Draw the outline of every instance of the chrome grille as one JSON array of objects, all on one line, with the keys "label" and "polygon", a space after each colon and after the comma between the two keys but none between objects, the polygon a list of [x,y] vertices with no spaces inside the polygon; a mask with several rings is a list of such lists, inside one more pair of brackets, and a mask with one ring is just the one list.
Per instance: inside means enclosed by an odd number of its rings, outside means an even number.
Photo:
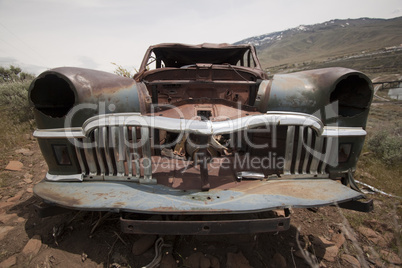
[{"label": "chrome grille", "polygon": [[78,161],[83,175],[87,176],[90,178],[101,177],[109,180],[125,178],[129,180],[147,182],[155,182],[152,178],[151,150],[150,141],[150,132],[148,127],[104,126],[95,129],[90,133],[89,137],[78,139],[76,141],[75,148]]},{"label": "chrome grille", "polygon": [[325,174],[327,165],[336,161],[337,157],[338,140],[333,137],[329,137],[317,136],[315,132],[311,128],[302,126],[288,126],[287,131],[285,155],[284,173],[285,175],[298,174]]},{"label": "chrome grille", "polygon": [[[150,129],[147,127],[103,126],[93,130],[88,137],[77,139],[76,150],[77,157],[82,173],[85,177],[94,178],[98,177],[107,180],[119,180],[124,179],[148,183],[157,183],[152,177],[152,169],[150,135]],[[338,142],[336,138],[317,136],[315,131],[311,128],[306,126],[288,126],[286,132],[286,146],[284,155],[285,161],[283,171],[284,175],[313,174],[325,174],[328,163],[332,163],[337,155]]]}]

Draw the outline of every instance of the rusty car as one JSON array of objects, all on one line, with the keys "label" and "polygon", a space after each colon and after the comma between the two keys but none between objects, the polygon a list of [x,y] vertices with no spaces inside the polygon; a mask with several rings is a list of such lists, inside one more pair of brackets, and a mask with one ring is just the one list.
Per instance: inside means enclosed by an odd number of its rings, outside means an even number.
[{"label": "rusty car", "polygon": [[29,100],[33,108],[37,127],[34,133],[48,167],[46,177],[34,187],[34,193],[43,200],[47,207],[59,207],[77,210],[104,211],[121,214],[121,229],[127,233],[183,234],[218,234],[278,231],[289,229],[290,208],[312,208],[332,205],[360,211],[371,211],[372,203],[356,186],[353,176],[366,134],[365,128],[373,93],[372,81],[361,72],[349,69],[334,67],[268,76],[261,66],[254,45],[211,44],[191,45],[166,43],[152,46],[147,50],[138,72],[132,77],[125,77],[102,71],[70,67],[50,69],[39,75],[29,87]]}]

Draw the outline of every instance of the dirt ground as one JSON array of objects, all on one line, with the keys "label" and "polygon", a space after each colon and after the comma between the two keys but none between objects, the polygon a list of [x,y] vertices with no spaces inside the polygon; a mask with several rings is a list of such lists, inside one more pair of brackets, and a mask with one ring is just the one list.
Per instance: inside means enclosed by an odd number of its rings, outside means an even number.
[{"label": "dirt ground", "polygon": [[[397,210],[401,208],[399,200],[391,197],[385,197],[375,194],[369,196],[375,199],[375,210],[363,218],[360,212],[353,212],[333,207],[320,208],[316,210],[298,209],[292,210],[290,229],[284,232],[241,235],[217,236],[163,236],[162,261],[160,267],[400,267],[401,261],[400,225],[400,218],[391,211],[380,221],[375,213],[384,213],[384,203],[393,203]],[[106,213],[94,212],[71,212],[41,219],[35,211],[35,206],[42,202],[33,195],[33,186],[44,178],[47,168],[35,140],[30,138],[25,147],[11,152],[7,159],[0,163],[1,168],[0,175],[4,182],[0,190],[0,267],[142,267],[150,263],[155,256],[154,243],[157,237],[124,234],[120,230],[119,214],[104,217]],[[23,165],[16,163],[16,172],[4,168],[11,161],[19,161]],[[358,228],[352,227],[348,219],[362,221]]]}]

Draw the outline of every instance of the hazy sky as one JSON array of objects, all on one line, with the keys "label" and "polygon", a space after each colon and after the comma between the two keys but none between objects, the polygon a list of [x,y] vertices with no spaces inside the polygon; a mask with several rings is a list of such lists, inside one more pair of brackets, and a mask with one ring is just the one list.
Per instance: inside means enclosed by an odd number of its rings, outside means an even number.
[{"label": "hazy sky", "polygon": [[114,71],[111,61],[132,69],[138,67],[148,46],[164,42],[177,42],[195,44],[207,42],[214,43],[232,43],[249,37],[309,24],[319,23],[333,19],[341,19],[367,17],[378,18],[390,18],[402,16],[402,0],[240,0],[207,0],[199,1],[165,0],[132,1],[117,0],[113,1],[101,0],[0,0],[0,65],[6,66],[14,64],[37,74],[45,69],[63,66],[72,66],[90,68],[108,71]]}]

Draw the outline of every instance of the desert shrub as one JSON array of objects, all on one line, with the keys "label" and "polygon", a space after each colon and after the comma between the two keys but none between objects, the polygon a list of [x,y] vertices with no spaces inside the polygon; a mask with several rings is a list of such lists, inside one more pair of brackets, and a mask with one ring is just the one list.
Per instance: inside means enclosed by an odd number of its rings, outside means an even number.
[{"label": "desert shrub", "polygon": [[34,75],[28,73],[22,72],[21,68],[10,65],[8,68],[4,67],[0,67],[0,113],[2,113],[3,117],[6,116],[13,120],[14,123],[23,122],[27,122],[33,118],[33,114],[28,102],[28,89],[30,84],[34,78]]},{"label": "desert shrub", "polygon": [[[131,78],[133,77],[133,74],[126,68],[125,68],[122,66],[118,64],[112,62],[111,64],[115,65],[116,67],[114,71],[114,73],[120,76]],[[135,68],[134,67],[134,71],[137,72]]]},{"label": "desert shrub", "polygon": [[378,157],[387,165],[399,165],[402,161],[402,140],[401,136],[402,132],[402,127],[397,124],[397,125],[389,127],[384,128],[373,135],[369,138],[368,143],[368,149],[374,153]]},{"label": "desert shrub", "polygon": [[27,80],[20,82],[14,82],[0,83],[0,112],[8,116],[15,117],[16,121],[21,122],[25,122],[33,119],[33,114],[32,109],[29,105],[28,100],[28,90],[31,80]]},{"label": "desert shrub", "polygon": [[34,77],[34,75],[28,73],[22,72],[21,68],[11,65],[7,68],[3,67],[0,66],[0,83],[19,82],[25,81],[28,80],[32,80]]}]

